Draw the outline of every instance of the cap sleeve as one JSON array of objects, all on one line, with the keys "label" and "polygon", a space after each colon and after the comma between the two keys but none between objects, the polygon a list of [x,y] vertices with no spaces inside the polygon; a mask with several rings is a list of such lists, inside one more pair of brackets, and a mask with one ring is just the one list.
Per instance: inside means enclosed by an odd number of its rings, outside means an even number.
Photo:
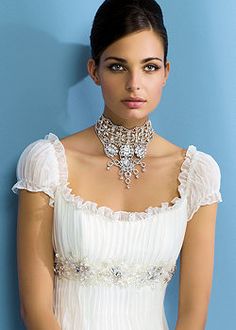
[{"label": "cap sleeve", "polygon": [[211,204],[215,202],[222,202],[222,198],[220,190],[221,180],[221,172],[219,166],[214,158],[210,155],[206,153],[198,150],[193,159],[192,166],[189,173],[187,197],[188,201],[187,205],[188,221],[191,220],[194,213],[198,210],[200,206],[207,205]]},{"label": "cap sleeve", "polygon": [[57,160],[54,149],[52,144],[49,140],[43,139],[39,139],[30,144],[24,149],[19,158],[17,163],[16,172],[17,181],[11,189],[14,193],[18,194],[19,189],[25,189],[32,192],[44,192],[50,197],[49,201],[49,205],[53,207],[54,203],[55,190],[59,182],[59,177]]}]

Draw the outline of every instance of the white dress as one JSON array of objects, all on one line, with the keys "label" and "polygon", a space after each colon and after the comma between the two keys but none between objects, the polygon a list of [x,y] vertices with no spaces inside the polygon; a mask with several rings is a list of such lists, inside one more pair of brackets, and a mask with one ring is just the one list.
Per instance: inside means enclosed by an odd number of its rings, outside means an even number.
[{"label": "white dress", "polygon": [[42,191],[50,196],[49,203],[54,209],[53,243],[55,254],[54,271],[55,275],[54,296],[54,312],[62,330],[169,330],[164,308],[164,299],[167,286],[176,269],[176,262],[181,249],[186,229],[187,223],[200,206],[222,201],[220,190],[221,175],[219,166],[211,155],[198,150],[194,145],[189,145],[179,175],[179,184],[178,189],[180,197],[176,197],[169,203],[164,201],[159,207],[151,206],[142,212],[113,211],[110,207],[98,206],[95,202],[84,200],[80,196],[74,195],[68,185],[68,169],[63,145],[55,134],[49,133],[43,139],[39,139],[28,145],[22,153],[17,164],[17,181],[12,188],[13,193],[17,193],[19,189],[26,189],[30,191]]}]

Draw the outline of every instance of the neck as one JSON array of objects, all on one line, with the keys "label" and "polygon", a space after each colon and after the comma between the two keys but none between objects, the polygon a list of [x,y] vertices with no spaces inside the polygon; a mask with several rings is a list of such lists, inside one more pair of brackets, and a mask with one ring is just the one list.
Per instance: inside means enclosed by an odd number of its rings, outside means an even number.
[{"label": "neck", "polygon": [[141,126],[145,124],[145,122],[149,120],[148,116],[145,117],[140,119],[127,119],[119,117],[112,113],[105,110],[104,109],[103,116],[111,120],[113,124],[122,126],[128,129],[132,129],[136,127]]},{"label": "neck", "polygon": [[140,127],[136,126],[131,130],[123,125],[117,125],[113,123],[111,119],[107,117],[103,114],[96,123],[94,127],[96,133],[103,145],[104,151],[105,153],[110,159],[106,166],[108,170],[114,165],[119,167],[120,179],[125,180],[126,188],[130,188],[131,177],[132,173],[137,179],[139,176],[139,170],[134,167],[139,164],[142,172],[146,171],[146,165],[143,160],[147,153],[147,148],[154,135],[154,131],[151,124],[151,121],[145,121]]}]

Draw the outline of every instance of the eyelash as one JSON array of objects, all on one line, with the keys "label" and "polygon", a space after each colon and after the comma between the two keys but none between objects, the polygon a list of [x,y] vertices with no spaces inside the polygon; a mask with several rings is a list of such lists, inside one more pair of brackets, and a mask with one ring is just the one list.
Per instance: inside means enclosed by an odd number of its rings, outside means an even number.
[{"label": "eyelash", "polygon": [[[121,72],[124,70],[113,70],[112,68],[113,66],[117,66],[118,65],[122,67],[124,65],[122,65],[118,63],[114,63],[112,64],[111,64],[107,67],[113,72]],[[146,65],[146,67],[151,66],[155,68],[155,70],[146,71],[149,72],[154,72],[159,70],[160,68],[161,70],[161,67],[156,65],[151,64],[147,64],[149,65]]]}]

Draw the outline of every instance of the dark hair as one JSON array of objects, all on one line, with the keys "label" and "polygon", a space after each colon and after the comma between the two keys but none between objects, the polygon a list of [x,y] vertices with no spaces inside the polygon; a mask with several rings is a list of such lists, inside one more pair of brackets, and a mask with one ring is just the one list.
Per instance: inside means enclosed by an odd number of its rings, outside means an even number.
[{"label": "dark hair", "polygon": [[91,55],[94,60],[96,65],[98,66],[100,62],[100,57],[104,50],[111,44],[121,38],[133,32],[144,30],[152,30],[160,36],[163,43],[164,51],[164,64],[166,67],[166,62],[168,50],[168,38],[166,29],[164,25],[162,10],[155,0],[105,0],[98,9],[95,15],[90,35]]}]

